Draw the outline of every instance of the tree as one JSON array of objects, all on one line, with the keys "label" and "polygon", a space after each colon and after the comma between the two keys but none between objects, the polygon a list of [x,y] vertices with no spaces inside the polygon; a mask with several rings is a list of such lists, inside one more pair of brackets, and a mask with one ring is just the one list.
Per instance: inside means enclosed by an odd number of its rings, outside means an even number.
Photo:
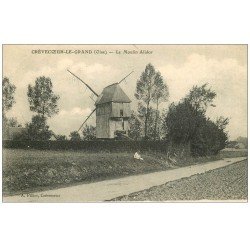
[{"label": "tree", "polygon": [[140,140],[142,136],[142,132],[141,134],[142,128],[142,122],[138,116],[133,110],[131,116],[129,119],[130,128],[128,132],[128,136],[134,140]]},{"label": "tree", "polygon": [[90,125],[86,125],[83,129],[82,134],[83,132],[83,140],[88,141],[96,139],[96,128],[94,126]]},{"label": "tree", "polygon": [[190,142],[195,134],[199,125],[203,123],[206,119],[203,113],[203,112],[195,110],[195,109],[186,99],[185,101],[179,102],[177,105],[173,103],[170,105],[169,110],[165,118],[165,122],[164,124],[166,136],[166,138],[169,138],[172,142],[177,143],[181,143],[186,144]]},{"label": "tree", "polygon": [[211,88],[208,88],[208,84],[206,83],[199,87],[200,86],[193,86],[189,93],[185,98],[195,109],[203,112],[206,112],[207,108],[209,105],[214,107],[213,102],[216,95],[215,91],[211,90]]},{"label": "tree", "polygon": [[15,117],[10,117],[12,118],[8,118],[7,122],[8,126],[13,127],[22,127],[22,126],[17,120]]},{"label": "tree", "polygon": [[53,85],[49,77],[42,76],[37,78],[36,77],[35,86],[28,85],[28,90],[27,95],[30,106],[30,110],[38,114],[32,117],[32,121],[29,125],[28,131],[31,133],[30,137],[39,140],[43,140],[50,139],[52,131],[49,130],[49,126],[47,124],[47,118],[57,114],[59,110],[57,105],[58,99],[59,101],[59,96],[54,94],[53,89]]},{"label": "tree", "polygon": [[58,99],[59,101],[59,96],[54,94],[53,91],[53,85],[50,78],[49,77],[41,76],[43,77],[38,77],[35,82],[35,86],[28,85],[28,92],[27,92],[29,104],[30,104],[30,110],[37,113],[39,115],[43,117],[50,117],[59,112],[57,105]]},{"label": "tree", "polygon": [[224,130],[229,123],[229,118],[225,118],[222,116],[221,115],[218,119],[217,117],[216,124],[219,129]]},{"label": "tree", "polygon": [[159,139],[159,133],[157,125],[158,124],[159,116],[159,105],[161,102],[165,102],[168,100],[169,96],[169,91],[168,87],[164,82],[163,78],[160,73],[161,72],[157,72],[155,78],[155,87],[153,93],[153,100],[156,104],[155,118],[154,133],[154,140]]},{"label": "tree", "polygon": [[169,93],[167,85],[164,83],[163,78],[160,73],[156,71],[153,65],[149,63],[146,67],[144,71],[142,73],[139,80],[137,82],[135,97],[141,102],[145,103],[145,112],[144,127],[144,135],[145,139],[148,139],[149,137],[148,133],[149,127],[150,112],[152,111],[150,107],[152,103],[156,103],[156,110],[157,110],[154,122],[154,131],[155,136],[154,137],[156,138],[157,125],[158,121],[159,115],[158,111],[159,105],[162,101],[166,101],[168,99]]},{"label": "tree", "polygon": [[227,133],[223,130],[218,128],[218,126],[214,122],[209,119],[206,119],[198,128],[191,141],[191,152],[193,156],[199,156],[214,155],[216,154],[226,146],[228,139]]},{"label": "tree", "polygon": [[72,131],[74,132],[71,132],[69,136],[71,141],[81,141],[81,139],[80,134],[76,131]]},{"label": "tree", "polygon": [[4,130],[7,126],[14,127],[21,127],[21,124],[19,124],[16,118],[7,118],[6,116],[6,112],[10,110],[15,102],[15,100],[14,96],[16,88],[15,85],[10,83],[9,78],[5,77],[4,77],[2,81],[2,110],[3,126]]},{"label": "tree", "polygon": [[[160,121],[159,120],[159,111],[158,111],[152,107],[151,106],[148,110],[148,119],[147,124],[148,122],[147,129],[147,139],[152,140],[160,139],[160,133],[159,129],[155,125],[156,120]],[[160,126],[159,127],[160,129]]]},{"label": "tree", "polygon": [[162,119],[161,119],[159,110],[157,110],[150,106],[148,109],[147,131],[147,138],[143,137],[143,136],[145,129],[145,120],[147,110],[143,103],[139,101],[137,111],[137,114],[134,110],[132,113],[130,120],[129,119],[130,127],[129,136],[134,139],[136,140],[144,138],[144,139],[153,140],[160,139],[161,137],[161,130],[162,126],[159,126],[155,127],[155,122],[158,115],[158,119],[157,124],[162,123]]},{"label": "tree", "polygon": [[28,138],[31,140],[49,140],[53,134],[53,133],[50,129],[49,131],[49,127],[46,123],[47,118],[39,115],[36,115],[32,117],[32,121],[26,125],[28,133]]},{"label": "tree", "polygon": [[16,89],[15,85],[10,83],[9,78],[5,77],[4,77],[2,81],[2,108],[3,116],[5,116],[6,112],[11,109],[14,103],[15,103],[14,94]]},{"label": "tree", "polygon": [[225,129],[229,121],[228,118],[219,117],[215,123],[206,117],[206,110],[209,105],[213,106],[212,102],[216,95],[216,93],[210,89],[207,88],[207,84],[200,87],[194,86],[187,96],[177,104],[172,103],[169,108],[169,110],[165,117],[164,126],[167,139],[168,137],[173,142],[179,144],[189,144],[193,156],[202,156],[216,154],[225,147],[228,139]]}]

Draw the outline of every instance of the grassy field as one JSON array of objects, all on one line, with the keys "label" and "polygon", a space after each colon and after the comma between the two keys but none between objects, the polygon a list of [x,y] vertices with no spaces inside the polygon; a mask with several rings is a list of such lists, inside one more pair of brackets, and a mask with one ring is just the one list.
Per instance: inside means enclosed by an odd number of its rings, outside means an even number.
[{"label": "grassy field", "polygon": [[[133,160],[133,153],[88,153],[80,151],[61,151],[39,150],[7,149],[3,149],[3,195],[10,195],[28,192],[37,191],[72,185],[109,179],[125,176],[165,170],[170,168],[183,166],[215,160],[218,160],[222,155],[213,157],[195,158],[188,158],[178,159],[176,166],[170,166],[166,161],[167,159],[165,154],[157,153],[142,153],[143,161]],[[234,153],[231,157],[236,157]]]},{"label": "grassy field", "polygon": [[166,183],[166,184],[158,186],[152,188],[114,199],[113,201],[165,201],[176,200],[180,201],[190,200],[194,201],[201,200],[247,200],[248,196],[247,179],[247,161],[243,161],[220,169],[212,170],[206,173],[197,175]]}]

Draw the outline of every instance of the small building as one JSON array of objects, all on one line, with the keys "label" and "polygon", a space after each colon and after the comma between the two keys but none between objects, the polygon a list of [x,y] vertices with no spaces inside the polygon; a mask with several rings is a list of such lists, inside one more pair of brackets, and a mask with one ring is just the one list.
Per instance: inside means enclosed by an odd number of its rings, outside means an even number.
[{"label": "small building", "polygon": [[96,106],[96,138],[105,138],[109,139],[114,138],[120,133],[128,136],[129,125],[128,121],[131,115],[131,111],[130,106],[131,101],[125,93],[121,88],[117,82],[113,84],[108,86],[104,88],[102,92],[98,97],[95,104]]}]

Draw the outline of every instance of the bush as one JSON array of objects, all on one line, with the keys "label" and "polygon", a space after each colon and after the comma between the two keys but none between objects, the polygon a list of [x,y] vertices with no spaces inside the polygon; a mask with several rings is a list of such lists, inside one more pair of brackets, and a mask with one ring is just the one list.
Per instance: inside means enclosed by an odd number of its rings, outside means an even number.
[{"label": "bush", "polygon": [[81,141],[81,138],[79,133],[77,132],[79,131],[72,131],[69,136],[71,141]]},{"label": "bush", "polygon": [[94,126],[90,125],[86,125],[83,129],[82,133],[83,135],[83,140],[86,141],[95,140],[96,138],[96,128]]},{"label": "bush", "polygon": [[67,137],[64,135],[56,135],[55,137],[57,141],[63,141],[67,140]]}]

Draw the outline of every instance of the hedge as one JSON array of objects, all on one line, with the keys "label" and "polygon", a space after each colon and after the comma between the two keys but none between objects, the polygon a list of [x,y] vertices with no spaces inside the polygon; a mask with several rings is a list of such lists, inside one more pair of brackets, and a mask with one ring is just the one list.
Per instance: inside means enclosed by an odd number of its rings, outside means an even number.
[{"label": "hedge", "polygon": [[[174,148],[169,142],[165,141],[112,141],[106,140],[84,141],[25,141],[3,140],[3,148],[33,149],[50,150],[77,150],[95,152],[134,152],[138,150],[145,151],[152,151],[167,152]],[[177,147],[180,149],[180,146]]]}]

